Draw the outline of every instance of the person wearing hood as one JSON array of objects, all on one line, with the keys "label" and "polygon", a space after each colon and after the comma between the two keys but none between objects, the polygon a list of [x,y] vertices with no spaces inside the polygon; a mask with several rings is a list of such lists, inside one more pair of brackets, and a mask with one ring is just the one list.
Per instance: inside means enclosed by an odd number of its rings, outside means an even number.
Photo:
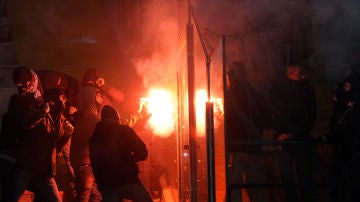
[{"label": "person wearing hood", "polygon": [[[90,88],[94,88],[98,90],[99,94],[101,97],[103,105],[112,105],[115,103],[119,103],[123,101],[125,96],[124,96],[123,92],[117,89],[113,86],[107,83],[106,81],[95,68],[90,68],[85,71],[85,72],[80,82],[81,86],[86,89]],[[100,107],[99,112],[100,114],[101,109]],[[80,94],[80,98],[84,96],[81,96]]]},{"label": "person wearing hood", "polygon": [[95,81],[91,81],[92,85],[88,84],[84,81],[89,81],[89,79],[94,79],[98,76],[92,71],[88,70],[84,75],[79,90],[79,109],[74,115],[74,128],[75,126],[74,134],[72,138],[70,153],[70,161],[75,173],[75,184],[77,201],[82,202],[89,202],[87,201],[97,202],[101,202],[101,196],[94,178],[89,155],[89,146],[88,142],[94,130],[97,123],[100,119],[99,113],[103,105],[103,97],[99,88],[95,86]]},{"label": "person wearing hood", "polygon": [[[55,174],[56,154],[60,151],[71,134],[73,130],[72,126],[66,123],[62,115],[66,100],[63,93],[58,89],[53,89],[46,91],[43,96],[37,96],[31,85],[31,80],[26,79],[23,85],[17,84],[20,90],[25,92],[23,96],[29,95],[33,99],[26,98],[32,102],[21,102],[19,95],[17,100],[10,99],[9,108],[18,112],[17,121],[19,130],[18,143],[16,153],[16,161],[13,175],[9,190],[9,201],[18,201],[26,189],[34,192],[35,196],[34,201],[61,201],[56,182],[54,178]],[[44,100],[46,104],[42,105],[34,104],[37,100]],[[31,75],[31,71],[23,69],[25,73]],[[17,78],[16,74],[18,69],[14,71],[15,78]],[[16,106],[13,102],[19,103]],[[17,79],[13,80],[16,83]]]},{"label": "person wearing hood", "polygon": [[126,125],[120,124],[120,118],[116,109],[106,104],[101,111],[101,121],[98,122],[95,128],[94,132],[89,141],[90,158],[95,178],[102,195],[104,202],[120,201],[123,199],[128,199],[137,202],[151,202],[152,200],[144,185],[141,182],[138,176],[139,170],[137,162],[146,160],[148,155],[148,151],[145,144],[132,128]]},{"label": "person wearing hood", "polygon": [[[15,68],[12,74],[12,81],[17,88],[17,92],[11,95],[7,111],[2,118],[0,138],[0,158],[1,178],[0,182],[1,186],[1,200],[6,201],[17,201],[26,189],[27,182],[23,181],[26,177],[35,177],[46,181],[47,186],[43,186],[43,192],[48,191],[49,201],[55,201],[59,199],[57,193],[51,183],[53,170],[44,164],[51,165],[51,161],[43,161],[41,165],[34,162],[26,163],[21,156],[26,153],[33,154],[34,150],[27,150],[27,144],[26,140],[43,135],[43,137],[52,132],[54,128],[49,124],[51,118],[49,112],[49,105],[45,103],[41,94],[42,90],[36,74],[30,69],[24,66],[20,66]],[[49,174],[47,178],[39,172],[40,170]],[[22,171],[29,171],[26,176],[21,175]],[[51,156],[51,153],[46,153],[47,157]],[[29,159],[34,159],[31,155]],[[49,130],[42,130],[46,128]],[[41,143],[41,141],[35,143]],[[37,155],[35,159],[37,160]]]}]

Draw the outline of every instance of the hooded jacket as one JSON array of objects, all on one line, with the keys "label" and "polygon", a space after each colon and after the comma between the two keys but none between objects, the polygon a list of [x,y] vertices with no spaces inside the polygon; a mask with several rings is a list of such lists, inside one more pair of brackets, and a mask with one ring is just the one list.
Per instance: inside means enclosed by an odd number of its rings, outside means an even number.
[{"label": "hooded jacket", "polygon": [[80,90],[80,109],[75,115],[74,130],[74,134],[72,138],[70,154],[71,164],[74,166],[88,165],[90,164],[88,144],[89,139],[91,136],[98,121],[99,121],[98,114],[98,104],[96,101],[96,94],[99,93],[98,89],[91,87],[81,87]]},{"label": "hooded jacket", "polygon": [[7,128],[3,130],[3,135],[8,137],[6,143],[12,146],[12,152],[16,155],[17,165],[19,167],[28,169],[39,174],[51,175],[55,175],[56,151],[57,141],[63,136],[62,123],[61,125],[62,120],[59,119],[59,124],[54,123],[54,118],[49,113],[45,113],[41,107],[36,104],[37,102],[33,95],[34,94],[18,95],[17,94],[12,96],[9,103],[9,107],[6,118],[7,122],[6,124]]},{"label": "hooded jacket", "polygon": [[126,125],[121,125],[119,122],[119,116],[115,109],[107,105],[102,109],[101,121],[97,124],[93,134],[89,141],[90,158],[94,175],[100,190],[116,188],[140,182],[138,175],[139,170],[137,164],[138,161],[146,160],[148,153],[146,146],[133,129]]}]

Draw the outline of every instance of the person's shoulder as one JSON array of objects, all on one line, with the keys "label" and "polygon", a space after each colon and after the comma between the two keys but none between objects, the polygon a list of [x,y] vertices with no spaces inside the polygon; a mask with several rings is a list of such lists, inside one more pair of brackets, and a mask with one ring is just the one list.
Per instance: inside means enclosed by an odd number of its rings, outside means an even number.
[{"label": "person's shoulder", "polygon": [[14,104],[12,103],[19,101],[17,100],[23,99],[24,96],[16,93],[14,94],[13,94],[10,96],[9,103]]},{"label": "person's shoulder", "polygon": [[126,130],[133,130],[131,127],[126,124],[120,124],[119,122],[119,128]]},{"label": "person's shoulder", "polygon": [[123,133],[128,134],[132,133],[130,134],[136,134],[135,130],[129,126],[124,124],[120,124],[118,125],[119,131],[120,129]]},{"label": "person's shoulder", "polygon": [[37,105],[37,100],[33,97],[34,96],[30,94],[24,95],[18,94],[14,94],[10,97],[8,105],[8,109],[15,109],[13,108],[22,109],[29,109],[32,107],[38,106]]}]

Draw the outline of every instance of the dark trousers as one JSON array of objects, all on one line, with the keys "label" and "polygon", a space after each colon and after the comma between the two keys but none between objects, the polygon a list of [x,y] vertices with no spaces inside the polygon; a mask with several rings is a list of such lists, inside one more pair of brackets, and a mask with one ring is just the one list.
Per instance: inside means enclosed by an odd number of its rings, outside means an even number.
[{"label": "dark trousers", "polygon": [[57,185],[53,176],[35,172],[25,168],[17,168],[14,173],[10,188],[9,201],[12,202],[18,202],[25,190],[31,187],[31,191],[34,192],[35,196],[34,202],[35,201],[62,202],[58,190]]},{"label": "dark trousers", "polygon": [[[287,201],[297,202],[295,201],[312,201],[312,187],[311,183],[312,179],[312,146],[309,142],[304,142],[304,143],[285,145],[280,153],[279,163],[280,173],[281,178],[283,183],[289,185],[285,188],[285,192]],[[294,182],[299,184],[299,190],[300,194],[298,196],[296,187],[292,186]]]},{"label": "dark trousers", "polygon": [[14,163],[8,160],[1,158],[0,159],[0,198],[0,202],[7,201],[8,201],[9,194],[10,182],[11,182],[14,169]]},{"label": "dark trousers", "polygon": [[75,175],[76,176],[75,183],[75,187],[77,194],[77,201],[80,202],[100,202],[101,200],[101,195],[97,187],[93,173],[90,165],[84,165],[80,166],[74,167]]}]

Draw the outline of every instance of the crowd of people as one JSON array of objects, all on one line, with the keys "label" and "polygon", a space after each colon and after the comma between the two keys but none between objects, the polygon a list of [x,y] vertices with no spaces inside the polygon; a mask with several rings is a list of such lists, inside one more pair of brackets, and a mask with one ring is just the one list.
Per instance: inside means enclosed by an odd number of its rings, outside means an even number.
[{"label": "crowd of people", "polygon": [[[9,202],[19,202],[26,189],[34,194],[34,201],[44,202],[101,201],[120,201],[124,199],[141,202],[152,201],[148,191],[139,179],[137,162],[146,160],[148,153],[146,145],[133,129],[126,124],[122,124],[116,109],[113,105],[113,101],[120,101],[124,100],[124,94],[106,83],[96,69],[90,68],[85,73],[80,84],[72,77],[60,72],[47,70],[35,71],[24,66],[20,66],[14,69],[12,76],[13,83],[17,88],[17,93],[11,95],[7,110],[2,119],[0,138],[0,201]],[[64,161],[66,177],[58,178],[56,170],[58,166],[60,158]],[[63,187],[64,195],[60,196],[58,186],[60,180],[65,181]]]},{"label": "crowd of people", "polygon": [[[35,71],[24,66],[19,66],[13,70],[12,79],[18,93],[11,95],[6,113],[2,117],[0,140],[0,201],[9,202],[18,202],[26,189],[34,193],[34,201],[62,201],[66,202],[81,201],[120,201],[124,199],[141,202],[151,202],[152,198],[139,176],[138,162],[145,161],[149,154],[147,145],[132,127],[135,121],[124,123],[113,104],[124,100],[124,94],[106,83],[96,69],[88,68],[80,82],[68,75],[57,71],[45,70]],[[224,114],[228,177],[227,201],[242,201],[244,197],[240,188],[245,188],[250,201],[257,202],[287,202],[314,201],[315,186],[313,184],[314,170],[318,164],[314,161],[316,154],[316,144],[328,143],[332,145],[333,156],[332,169],[326,181],[329,189],[329,198],[334,202],[359,201],[358,195],[360,178],[358,170],[360,157],[359,142],[359,115],[358,102],[360,98],[360,74],[354,70],[341,82],[333,92],[333,111],[329,121],[329,132],[319,137],[313,137],[311,133],[317,118],[317,105],[315,89],[306,78],[303,69],[297,65],[289,65],[279,81],[260,96],[248,81],[246,67],[241,61],[234,61],[227,69],[227,85],[224,95]],[[281,196],[277,196],[279,192],[269,192],[266,183],[269,179],[269,171],[279,170],[276,174],[281,185]],[[261,121],[254,121],[251,115],[251,96],[256,95],[261,104]],[[276,154],[271,160],[271,168],[266,167],[264,155],[270,150]],[[58,177],[56,169],[64,169],[65,176]],[[64,192],[61,198],[58,189],[60,182]],[[63,161],[63,167],[59,168],[59,161]]]},{"label": "crowd of people", "polygon": [[[359,180],[358,168],[360,163],[359,152],[359,109],[358,104],[360,97],[360,74],[356,71],[352,71],[349,76],[339,83],[333,94],[333,111],[329,123],[329,131],[318,137],[314,137],[312,133],[317,117],[317,110],[316,91],[305,76],[303,69],[297,65],[288,65],[281,79],[277,80],[274,85],[261,94],[256,92],[247,79],[246,72],[246,67],[241,61],[234,61],[227,69],[227,87],[224,95],[225,113],[225,126],[228,176],[227,201],[242,201],[244,198],[243,194],[245,190],[250,201],[258,202],[277,201],[299,202],[304,201],[330,201],[334,202],[359,201]],[[324,176],[322,182],[327,190],[322,198],[317,198],[316,191],[315,174],[321,170],[317,151],[317,144],[326,143],[332,145],[333,157],[329,174]],[[251,106],[249,97],[256,96],[257,108],[260,112],[261,120],[254,120],[250,115]],[[272,157],[270,165],[266,157],[269,153]],[[268,172],[272,172],[270,179]],[[272,192],[280,189],[282,194],[278,191]]]}]

